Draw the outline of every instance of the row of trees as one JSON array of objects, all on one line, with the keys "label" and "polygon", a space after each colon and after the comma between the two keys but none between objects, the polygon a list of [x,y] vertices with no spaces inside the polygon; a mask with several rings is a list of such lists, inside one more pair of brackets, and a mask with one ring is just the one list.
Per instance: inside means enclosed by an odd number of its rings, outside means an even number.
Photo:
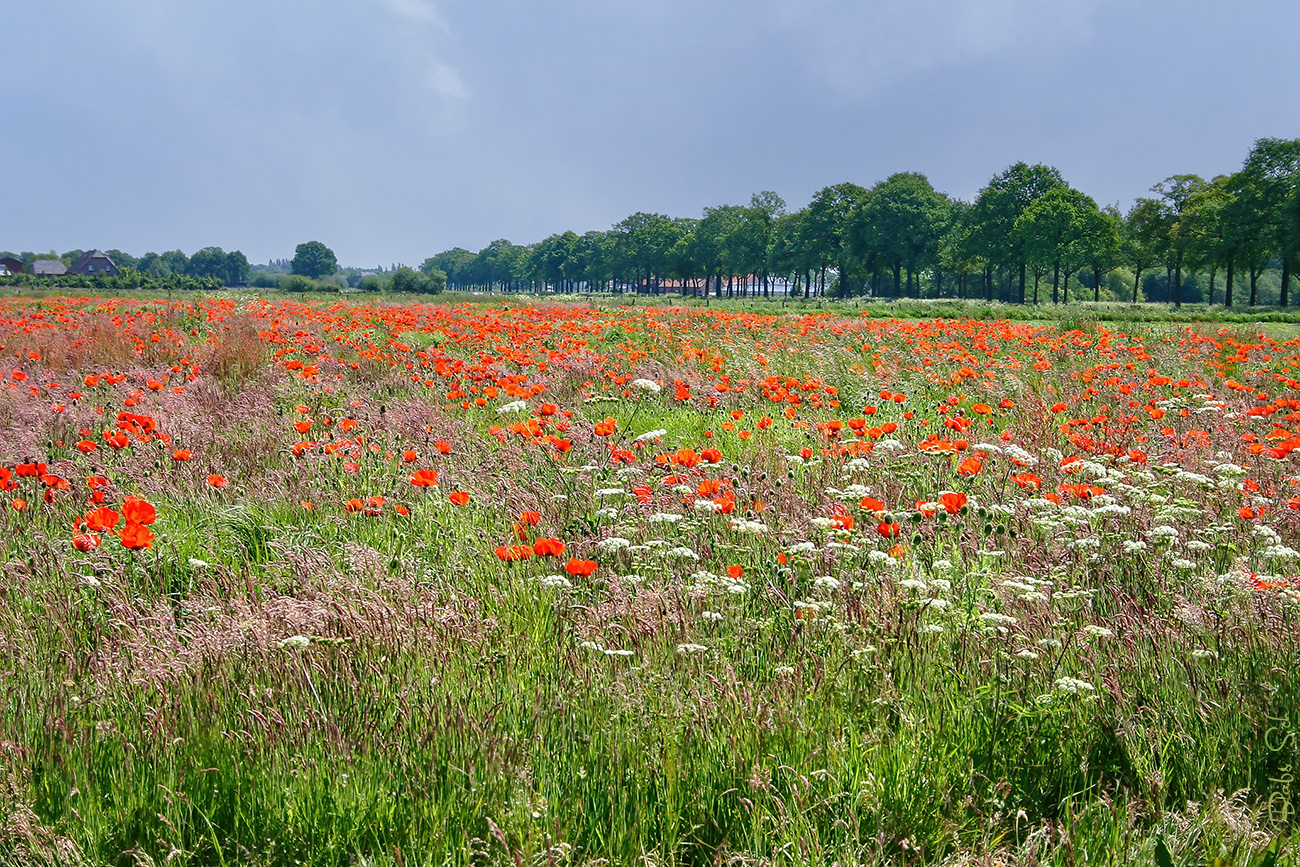
[{"label": "row of trees", "polygon": [[[1067,301],[1071,298],[1239,303],[1242,284],[1249,285],[1248,303],[1289,303],[1290,275],[1300,248],[1300,140],[1262,139],[1256,142],[1239,171],[1207,180],[1192,174],[1170,176],[1124,211],[1103,206],[1068,184],[1055,167],[1017,163],[991,179],[972,203],[938,193],[923,173],[897,173],[868,189],[848,182],[821,189],[807,206],[791,213],[776,193],[757,193],[748,204],[707,208],[699,220],[636,212],[607,231],[566,232],[525,247],[499,239],[476,253],[458,247],[428,258],[420,268],[427,274],[444,274],[449,288],[492,291],[551,290],[676,291],[706,297],[786,294],[892,297],[978,297],[1018,302]],[[1270,268],[1281,273],[1261,299],[1261,278]]]},{"label": "row of trees", "polygon": [[[151,286],[140,285],[149,289],[153,284],[172,285],[180,282],[166,279],[183,277],[216,279],[222,285],[243,285],[248,283],[252,268],[245,255],[239,250],[227,252],[218,247],[204,247],[188,257],[181,249],[161,253],[149,252],[140,257],[115,249],[104,251],[126,277],[130,271],[155,280],[150,281]],[[87,251],[72,250],[60,254],[25,251],[18,253],[0,252],[0,256],[12,256],[30,265],[37,260],[57,259],[70,266]]]}]

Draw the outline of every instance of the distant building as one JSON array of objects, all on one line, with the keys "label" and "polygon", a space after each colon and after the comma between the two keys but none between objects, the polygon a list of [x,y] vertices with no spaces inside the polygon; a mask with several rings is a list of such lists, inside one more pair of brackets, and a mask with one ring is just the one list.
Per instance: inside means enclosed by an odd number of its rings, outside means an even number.
[{"label": "distant building", "polygon": [[93,250],[85,253],[73,263],[71,267],[67,269],[67,273],[88,276],[94,276],[98,274],[105,274],[109,276],[118,276],[120,271],[110,258],[100,250]]},{"label": "distant building", "polygon": [[33,262],[30,271],[33,275],[47,276],[59,276],[68,273],[67,267],[61,260],[55,259],[38,259]]},{"label": "distant building", "polygon": [[22,260],[12,257],[0,257],[0,268],[10,274],[21,274],[25,272],[26,268],[25,264]]}]

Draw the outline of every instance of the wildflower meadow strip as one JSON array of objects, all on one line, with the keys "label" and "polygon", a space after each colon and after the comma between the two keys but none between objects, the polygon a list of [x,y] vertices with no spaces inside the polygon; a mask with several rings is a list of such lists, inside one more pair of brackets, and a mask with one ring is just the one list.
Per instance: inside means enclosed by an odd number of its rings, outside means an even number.
[{"label": "wildflower meadow strip", "polygon": [[371,306],[219,297],[193,300],[61,298],[0,300],[0,513],[5,565],[0,743],[7,773],[0,853],[14,861],[219,863],[703,863],[944,863],[984,859],[1075,864],[1081,850],[1114,852],[1114,862],[1274,858],[1288,844],[1300,699],[1295,621],[1300,595],[1300,340],[1288,333],[1178,325],[1074,328],[990,320],[891,320],[841,314],[524,304]]}]

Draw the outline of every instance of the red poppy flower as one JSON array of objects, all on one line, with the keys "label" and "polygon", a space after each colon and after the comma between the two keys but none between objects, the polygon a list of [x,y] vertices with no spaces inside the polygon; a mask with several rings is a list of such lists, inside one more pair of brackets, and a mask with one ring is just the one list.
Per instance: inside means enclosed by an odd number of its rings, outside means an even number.
[{"label": "red poppy flower", "polygon": [[729,565],[726,570],[729,577],[734,580],[738,580],[743,577],[744,571],[743,567],[739,565]]},{"label": "red poppy flower", "polygon": [[122,507],[122,513],[128,523],[134,523],[144,525],[152,524],[156,519],[156,511],[153,505],[142,499],[134,497],[127,497],[124,501]]},{"label": "red poppy flower", "polygon": [[968,499],[964,493],[956,492],[945,492],[938,497],[940,503],[948,514],[957,514],[963,506],[967,505]]},{"label": "red poppy flower", "polygon": [[101,538],[93,533],[78,533],[72,539],[72,543],[75,549],[82,552],[88,552],[98,547],[101,543]]},{"label": "red poppy flower", "polygon": [[112,530],[117,524],[120,519],[119,513],[107,507],[101,507],[87,513],[84,518],[86,528],[96,532],[107,532]]},{"label": "red poppy flower", "polygon": [[193,456],[192,451],[187,449],[179,449],[174,452],[172,456],[173,460],[178,462],[190,460]]},{"label": "red poppy flower", "polygon": [[413,485],[419,487],[429,487],[438,485],[438,474],[436,470],[424,469],[420,469],[410,476],[409,482]]},{"label": "red poppy flower", "polygon": [[888,521],[883,521],[876,527],[878,534],[885,538],[897,538],[901,533],[901,525]]},{"label": "red poppy flower", "polygon": [[207,480],[209,485],[214,488],[221,488],[227,485],[227,479],[223,476],[217,474],[213,474],[208,476]]},{"label": "red poppy flower", "polygon": [[141,523],[129,522],[121,532],[119,537],[123,547],[132,550],[139,550],[152,548],[151,540],[155,537],[153,533],[148,527]]},{"label": "red poppy flower", "polygon": [[458,491],[450,494],[448,499],[455,505],[460,506],[464,506],[468,504],[470,500],[470,495],[468,492]]},{"label": "red poppy flower", "polygon": [[530,526],[533,526],[539,523],[541,519],[540,513],[535,511],[523,511],[520,515],[519,519],[520,523]]},{"label": "red poppy flower", "polygon": [[576,577],[586,577],[592,575],[599,565],[594,561],[575,558],[570,559],[565,565],[565,571]]},{"label": "red poppy flower", "polygon": [[565,552],[566,548],[564,544],[561,540],[553,538],[539,538],[534,542],[533,551],[537,556],[562,556]]}]

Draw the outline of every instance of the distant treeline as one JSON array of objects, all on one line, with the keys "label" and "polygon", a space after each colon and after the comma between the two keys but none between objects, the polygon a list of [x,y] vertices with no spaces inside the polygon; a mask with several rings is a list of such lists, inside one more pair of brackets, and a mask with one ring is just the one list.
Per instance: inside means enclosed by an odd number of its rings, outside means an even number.
[{"label": "distant treeline", "polygon": [[29,271],[33,263],[40,260],[59,260],[69,267],[87,251],[73,250],[59,254],[52,251],[47,253],[0,251],[0,259],[7,256],[21,260],[26,265],[29,274],[0,279],[0,285],[28,285],[20,277],[32,277],[33,285],[78,288],[179,288],[188,289],[244,285],[249,282],[252,267],[244,254],[238,250],[227,252],[218,247],[201,248],[189,257],[181,249],[161,253],[149,252],[140,257],[115,249],[104,251],[122,273],[112,278],[100,276],[81,278],[77,275],[43,275],[33,278]]},{"label": "distant treeline", "polygon": [[897,173],[868,189],[848,182],[821,189],[807,206],[791,213],[776,193],[756,193],[747,205],[708,207],[699,219],[636,212],[607,231],[566,232],[525,247],[499,239],[476,253],[458,247],[428,258],[419,270],[445,277],[448,288],[475,291],[556,291],[675,292],[704,297],[823,295],[895,298],[951,297],[1035,303],[1076,299],[1288,305],[1290,276],[1300,247],[1300,140],[1259,139],[1237,172],[1207,180],[1192,174],[1173,175],[1152,187],[1153,196],[1140,198],[1124,214],[1069,186],[1055,167],[1017,163],[991,179],[972,203],[938,193],[923,173]]}]

